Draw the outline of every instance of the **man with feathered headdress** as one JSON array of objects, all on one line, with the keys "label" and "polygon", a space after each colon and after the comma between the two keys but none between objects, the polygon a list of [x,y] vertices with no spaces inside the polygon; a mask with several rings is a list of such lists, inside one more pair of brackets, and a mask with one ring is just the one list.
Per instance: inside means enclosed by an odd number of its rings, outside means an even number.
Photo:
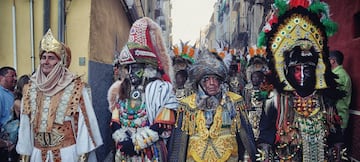
[{"label": "man with feathered headdress", "polygon": [[196,54],[198,50],[195,48],[195,44],[194,46],[190,46],[187,42],[183,43],[185,42],[180,41],[180,46],[174,45],[172,50],[174,55],[172,59],[173,61],[173,65],[175,74],[175,78],[174,87],[177,99],[180,100],[189,95],[193,93],[192,88],[189,83],[188,75],[188,71],[192,64],[194,63],[195,59],[194,59]]},{"label": "man with feathered headdress", "polygon": [[167,152],[166,141],[170,135],[172,127],[175,122],[174,112],[176,111],[178,104],[172,88],[172,63],[169,55],[166,50],[162,37],[161,29],[158,24],[149,18],[145,17],[135,21],[131,28],[128,41],[123,48],[117,60],[119,63],[127,68],[128,73],[127,77],[115,82],[109,89],[108,94],[109,109],[112,114],[111,125],[113,132],[112,136],[115,142],[116,148],[115,161],[167,161]]},{"label": "man with feathered headdress", "polygon": [[252,126],[255,138],[255,142],[258,140],[260,128],[259,127],[260,117],[263,111],[264,103],[268,96],[268,92],[272,90],[272,86],[267,82],[266,75],[268,73],[268,69],[266,59],[266,54],[265,47],[261,47],[251,46],[248,51],[248,65],[246,69],[246,77],[248,82],[244,88],[243,94],[246,105],[246,108],[248,115],[249,120]]},{"label": "man with feathered headdress", "polygon": [[[259,142],[265,151],[270,144],[274,146],[276,156],[282,161],[326,161],[339,160],[344,157],[340,155],[345,150],[327,150],[337,145],[341,142],[340,120],[332,101],[334,101],[344,95],[336,89],[335,75],[331,73],[331,69],[329,65],[328,54],[327,38],[336,32],[336,24],[329,19],[329,12],[327,4],[318,0],[275,0],[274,9],[260,35],[259,41],[260,45],[266,45],[268,63],[270,71],[270,80],[276,90],[270,96],[260,122],[260,129]],[[262,156],[260,160],[268,160],[267,156]],[[261,151],[262,155],[267,155]]]},{"label": "man with feathered headdress", "polygon": [[81,81],[81,78],[75,75],[68,70],[71,60],[71,56],[70,49],[64,44],[59,42],[54,38],[50,29],[49,29],[40,42],[40,53],[39,51],[40,63],[38,69],[30,79],[30,83],[23,88],[23,99],[21,105],[20,125],[18,142],[16,148],[17,152],[21,155],[21,161],[25,161],[29,160],[33,162],[48,161],[65,161],[69,162],[84,161],[97,161],[94,150],[98,147],[103,144],[96,117],[92,105],[90,89],[87,84]]},{"label": "man with feathered headdress", "polygon": [[176,128],[170,142],[170,160],[183,161],[235,161],[244,160],[244,152],[246,151],[249,156],[251,161],[255,161],[255,146],[253,134],[244,110],[243,98],[239,95],[228,91],[227,81],[229,68],[218,55],[205,50],[199,53],[199,57],[192,66],[189,72],[190,80],[195,90],[194,94],[188,96],[180,101],[180,106],[178,110]]}]

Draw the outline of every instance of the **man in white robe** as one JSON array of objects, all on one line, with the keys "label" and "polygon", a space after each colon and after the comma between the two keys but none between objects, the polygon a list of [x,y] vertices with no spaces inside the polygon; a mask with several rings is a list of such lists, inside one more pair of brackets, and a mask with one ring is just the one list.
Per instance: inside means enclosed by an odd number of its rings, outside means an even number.
[{"label": "man in white robe", "polygon": [[41,41],[40,48],[40,64],[36,73],[32,76],[29,84],[24,87],[21,110],[19,134],[19,138],[16,149],[20,156],[21,161],[29,161],[33,162],[46,161],[64,161],[68,162],[83,161],[97,161],[94,150],[98,147],[103,144],[96,117],[92,105],[92,101],[90,89],[79,77],[68,71],[68,66],[70,65],[71,57],[70,49],[55,39],[49,29]]}]

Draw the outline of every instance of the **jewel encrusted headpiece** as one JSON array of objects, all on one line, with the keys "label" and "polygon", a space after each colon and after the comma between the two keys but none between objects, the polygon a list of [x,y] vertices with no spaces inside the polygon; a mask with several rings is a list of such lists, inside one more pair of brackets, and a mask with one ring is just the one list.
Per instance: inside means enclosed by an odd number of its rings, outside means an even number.
[{"label": "jewel encrusted headpiece", "polygon": [[49,29],[45,35],[43,37],[40,43],[40,45],[39,54],[41,59],[41,55],[45,52],[51,52],[55,54],[56,54],[57,57],[61,59],[61,64],[68,68],[71,62],[71,53],[70,48],[69,48],[64,44],[55,39],[51,31],[51,29]]},{"label": "jewel encrusted headpiece", "polygon": [[130,30],[128,42],[123,48],[119,56],[118,60],[120,64],[125,65],[136,63],[142,63],[149,64],[155,66],[157,70],[161,73],[162,77],[165,81],[171,81],[173,77],[172,61],[167,51],[166,47],[162,38],[162,32],[160,26],[155,22],[151,19],[147,17],[142,18],[135,21]]},{"label": "jewel encrusted headpiece", "polygon": [[288,91],[294,90],[294,88],[290,85],[285,76],[284,68],[287,66],[285,59],[290,57],[283,55],[288,51],[297,46],[304,50],[308,50],[312,47],[318,54],[318,56],[313,58],[313,62],[316,62],[316,82],[315,89],[324,89],[329,87],[326,81],[327,76],[326,75],[331,69],[326,68],[325,64],[328,54],[327,37],[332,35],[337,31],[337,26],[329,17],[329,8],[326,3],[315,0],[306,0],[302,1],[294,0],[275,0],[275,4],[273,6],[273,10],[267,18],[267,22],[264,27],[262,32],[259,35],[258,46],[266,45],[269,60],[272,61],[268,64],[274,67],[270,70],[275,71],[279,82],[284,84],[283,90]]}]

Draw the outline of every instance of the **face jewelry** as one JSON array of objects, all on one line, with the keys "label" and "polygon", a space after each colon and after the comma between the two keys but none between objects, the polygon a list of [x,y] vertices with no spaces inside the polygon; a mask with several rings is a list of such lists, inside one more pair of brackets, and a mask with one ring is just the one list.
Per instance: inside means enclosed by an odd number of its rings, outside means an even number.
[{"label": "face jewelry", "polygon": [[141,94],[140,90],[137,89],[133,91],[131,95],[131,98],[134,99],[138,99],[141,95]]}]

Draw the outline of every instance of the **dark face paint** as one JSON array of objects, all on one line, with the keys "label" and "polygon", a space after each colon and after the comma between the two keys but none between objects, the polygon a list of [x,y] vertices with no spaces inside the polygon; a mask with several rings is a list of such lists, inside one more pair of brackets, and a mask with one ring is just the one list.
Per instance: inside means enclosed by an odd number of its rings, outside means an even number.
[{"label": "dark face paint", "polygon": [[132,85],[139,85],[141,84],[144,72],[145,65],[143,64],[133,64],[129,65],[129,70],[128,68],[129,76],[130,80]]},{"label": "dark face paint", "polygon": [[315,66],[304,63],[303,64],[299,64],[291,66],[288,69],[287,78],[292,87],[294,87],[298,93],[303,94],[308,94],[314,91],[316,82],[316,71],[315,73],[316,68]]}]

